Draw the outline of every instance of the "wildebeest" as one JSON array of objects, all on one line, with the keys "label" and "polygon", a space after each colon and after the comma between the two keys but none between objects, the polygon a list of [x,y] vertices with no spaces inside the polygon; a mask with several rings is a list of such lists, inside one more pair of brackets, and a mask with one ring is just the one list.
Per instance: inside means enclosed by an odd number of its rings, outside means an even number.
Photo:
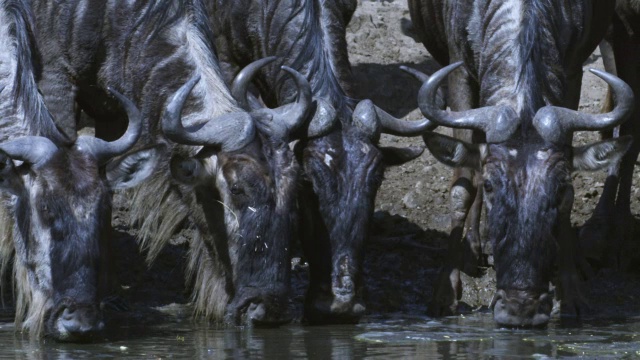
[{"label": "wildebeest", "polygon": [[[295,189],[298,179],[298,167],[288,143],[306,115],[311,98],[308,82],[294,70],[283,68],[294,80],[298,94],[295,100],[274,109],[263,108],[248,112],[240,109],[220,75],[205,5],[201,0],[124,1],[77,0],[68,2],[42,1],[36,4],[44,57],[50,61],[45,64],[42,89],[53,110],[71,114],[75,100],[95,119],[97,135],[107,136],[102,130],[116,126],[116,117],[97,109],[105,97],[94,89],[93,85],[110,86],[131,97],[141,110],[144,123],[142,146],[160,144],[163,149],[159,165],[150,182],[135,190],[131,197],[131,213],[139,223],[142,246],[148,248],[150,261],[182,226],[191,231],[188,271],[193,277],[195,312],[209,319],[274,325],[288,321],[289,260],[290,244],[296,226]],[[241,75],[234,90],[241,93],[252,77]],[[59,87],[76,89],[63,99]]]},{"label": "wildebeest", "polygon": [[143,180],[150,161],[127,157],[118,162],[106,164],[113,158],[131,149],[139,138],[142,122],[139,112],[133,103],[118,93],[112,93],[123,105],[129,118],[128,129],[118,140],[108,142],[89,136],[67,137],[58,131],[38,91],[36,82],[39,71],[39,55],[33,37],[33,14],[24,0],[1,0],[0,5],[0,141],[0,190],[2,194],[2,206],[0,245],[0,277],[13,266],[13,280],[16,309],[16,327],[35,337],[47,335],[59,340],[70,341],[84,340],[104,327],[100,305],[104,297],[108,295],[108,262],[111,198],[111,189],[131,186]]},{"label": "wildebeest", "polygon": [[[362,267],[364,243],[368,237],[376,193],[382,179],[385,164],[399,164],[421,155],[422,148],[395,149],[378,147],[377,143],[382,132],[413,137],[433,127],[428,120],[409,122],[397,120],[366,99],[356,104],[351,89],[353,81],[347,51],[345,36],[346,27],[356,7],[357,1],[283,0],[256,0],[226,1],[210,0],[213,5],[212,20],[219,56],[228,79],[249,62],[265,56],[278,56],[279,60],[261,70],[256,77],[256,84],[263,101],[270,106],[286,103],[296,96],[293,83],[278,71],[278,66],[284,64],[300,71],[310,82],[316,107],[304,138],[296,146],[296,152],[303,165],[304,182],[300,200],[303,216],[301,227],[302,246],[310,267],[310,284],[305,303],[305,318],[311,322],[356,322],[365,311],[362,299]],[[237,95],[249,107],[254,101],[243,92]],[[330,124],[325,133],[317,131],[318,125]]]},{"label": "wildebeest", "polygon": [[[600,169],[617,163],[629,146],[630,139],[625,137],[580,147],[572,147],[572,135],[575,130],[596,130],[610,128],[623,121],[632,107],[633,95],[628,86],[614,76],[601,72],[594,72],[612,87],[616,96],[616,107],[612,112],[600,115],[582,114],[570,109],[577,109],[583,63],[601,40],[607,28],[613,8],[613,2],[559,2],[547,0],[480,0],[474,1],[410,0],[409,5],[413,24],[423,43],[438,62],[447,66],[432,76],[420,89],[419,102],[424,115],[436,123],[453,128],[476,130],[474,144],[471,131],[454,131],[457,139],[435,134],[425,135],[427,146],[440,161],[457,168],[450,194],[452,215],[448,265],[440,275],[435,296],[429,310],[435,315],[454,310],[461,295],[460,270],[465,261],[475,266],[479,250],[479,217],[482,197],[486,206],[488,235],[492,242],[497,280],[497,291],[493,302],[495,319],[498,324],[510,326],[538,326],[548,323],[552,305],[549,285],[557,263],[559,277],[556,291],[561,299],[563,313],[578,314],[582,304],[576,267],[577,258],[574,232],[571,228],[570,216],[573,200],[572,171]],[[434,104],[436,88],[448,77],[450,112],[442,111]],[[468,243],[472,256],[463,256],[463,243]]]},{"label": "wildebeest", "polygon": [[[602,195],[592,217],[580,230],[581,246],[586,248],[585,255],[592,259],[603,261],[605,265],[616,265],[624,269],[629,263],[634,252],[628,251],[630,243],[636,241],[630,237],[634,228],[630,208],[633,171],[640,149],[640,83],[640,0],[618,0],[610,31],[600,47],[606,70],[617,75],[631,86],[636,96],[636,105],[630,119],[621,125],[618,136],[633,135],[634,139],[630,148],[623,158],[619,168],[612,168],[606,181]],[[609,109],[613,100],[609,91],[604,108]]]}]

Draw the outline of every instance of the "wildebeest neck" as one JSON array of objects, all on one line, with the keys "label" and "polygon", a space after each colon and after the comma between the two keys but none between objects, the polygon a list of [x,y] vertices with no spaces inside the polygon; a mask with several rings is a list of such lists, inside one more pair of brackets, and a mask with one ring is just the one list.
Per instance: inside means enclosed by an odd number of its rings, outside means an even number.
[{"label": "wildebeest neck", "polygon": [[[106,38],[110,50],[101,73],[106,82],[142,104],[141,109],[145,118],[152,119],[160,119],[168,101],[169,94],[173,94],[194,75],[200,75],[201,79],[190,94],[182,111],[182,121],[186,128],[197,128],[215,116],[238,110],[221,76],[214,50],[212,34],[206,18],[206,11],[201,1],[164,1],[154,2],[118,2],[117,9],[107,9],[115,14]],[[159,121],[149,121],[146,125],[149,129],[143,133],[156,137],[159,132]]]},{"label": "wildebeest neck", "polygon": [[0,55],[0,88],[4,88],[0,97],[0,141],[18,137],[22,135],[40,135],[48,137],[58,144],[67,142],[56,129],[50,115],[46,109],[43,100],[39,94],[36,82],[39,72],[39,55],[35,47],[31,25],[33,21],[33,16],[28,5],[22,0],[8,0],[3,2],[0,11],[0,48],[5,49]]},{"label": "wildebeest neck", "polygon": [[[350,8],[335,1],[265,0],[236,1],[232,4],[218,1],[212,17],[221,59],[226,62],[242,66],[258,58],[277,55],[278,60],[264,70],[256,80],[264,101],[271,107],[290,102],[297,95],[292,81],[278,69],[282,65],[286,65],[305,75],[310,82],[314,98],[324,98],[341,113],[354,106],[349,97],[352,80],[344,33],[354,8]],[[344,119],[350,120],[350,116],[340,116]],[[259,54],[255,54],[253,49],[258,49]],[[248,6],[255,10],[247,11]]]},{"label": "wildebeest neck", "polygon": [[470,39],[477,58],[477,74],[480,85],[480,106],[495,105],[510,105],[519,114],[524,131],[529,131],[532,119],[538,109],[546,104],[563,105],[566,82],[566,68],[563,62],[570,42],[577,35],[568,31],[569,27],[565,26],[566,18],[573,16],[573,9],[556,2],[544,0],[534,1],[496,1],[476,2],[473,21],[470,25]]}]

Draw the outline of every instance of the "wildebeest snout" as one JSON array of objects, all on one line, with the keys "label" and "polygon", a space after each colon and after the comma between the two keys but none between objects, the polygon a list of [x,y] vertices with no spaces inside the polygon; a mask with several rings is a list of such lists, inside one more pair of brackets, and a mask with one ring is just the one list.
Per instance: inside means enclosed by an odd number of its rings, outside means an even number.
[{"label": "wildebeest snout", "polygon": [[552,308],[552,297],[549,293],[545,292],[541,294],[535,292],[516,290],[506,290],[499,289],[495,295],[492,304],[494,311],[494,319],[499,326],[514,327],[545,327],[549,321]]},{"label": "wildebeest snout", "polygon": [[242,324],[263,327],[273,327],[289,323],[292,319],[287,293],[284,289],[280,289],[260,290],[254,287],[245,287],[239,292],[231,303],[227,306],[226,317],[227,323],[238,325]]},{"label": "wildebeest snout", "polygon": [[69,304],[62,305],[56,313],[57,317],[53,319],[54,327],[52,334],[55,339],[61,341],[86,341],[104,329],[104,324],[101,312],[97,306],[85,304]]}]

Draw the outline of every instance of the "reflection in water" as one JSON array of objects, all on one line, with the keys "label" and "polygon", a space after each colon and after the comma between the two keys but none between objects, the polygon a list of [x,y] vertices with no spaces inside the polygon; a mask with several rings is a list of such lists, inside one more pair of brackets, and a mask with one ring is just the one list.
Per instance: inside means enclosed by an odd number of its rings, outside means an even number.
[{"label": "reflection in water", "polygon": [[352,326],[309,326],[293,325],[274,329],[218,328],[176,319],[147,326],[120,326],[117,334],[108,334],[104,340],[89,344],[62,344],[47,340],[34,342],[14,331],[13,324],[0,324],[0,359],[84,359],[133,357],[138,358],[253,359],[263,358],[292,359],[366,359],[409,358],[432,359],[494,359],[575,357],[580,358],[634,358],[640,356],[640,319],[607,323],[585,322],[580,328],[564,328],[552,322],[546,330],[511,330],[495,328],[491,315],[478,313],[473,315],[434,320],[424,317],[370,318],[368,323]]}]

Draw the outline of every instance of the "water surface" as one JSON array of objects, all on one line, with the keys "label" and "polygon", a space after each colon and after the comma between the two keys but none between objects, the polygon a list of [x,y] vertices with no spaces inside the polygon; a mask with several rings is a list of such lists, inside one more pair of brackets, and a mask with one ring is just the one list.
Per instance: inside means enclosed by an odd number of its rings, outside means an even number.
[{"label": "water surface", "polygon": [[544,359],[548,358],[629,359],[640,357],[640,319],[635,318],[612,321],[592,320],[566,327],[556,319],[544,330],[512,330],[495,328],[491,314],[486,313],[475,314],[438,319],[402,315],[370,318],[358,325],[328,326],[291,325],[275,329],[220,328],[194,323],[187,317],[173,317],[153,325],[137,326],[121,325],[112,333],[106,334],[106,339],[87,344],[63,344],[48,340],[34,342],[16,332],[12,323],[0,323],[0,359],[105,359],[110,358],[185,359],[189,358],[204,359],[244,358],[293,359],[377,359],[400,358],[443,359],[454,357],[458,359]]}]

